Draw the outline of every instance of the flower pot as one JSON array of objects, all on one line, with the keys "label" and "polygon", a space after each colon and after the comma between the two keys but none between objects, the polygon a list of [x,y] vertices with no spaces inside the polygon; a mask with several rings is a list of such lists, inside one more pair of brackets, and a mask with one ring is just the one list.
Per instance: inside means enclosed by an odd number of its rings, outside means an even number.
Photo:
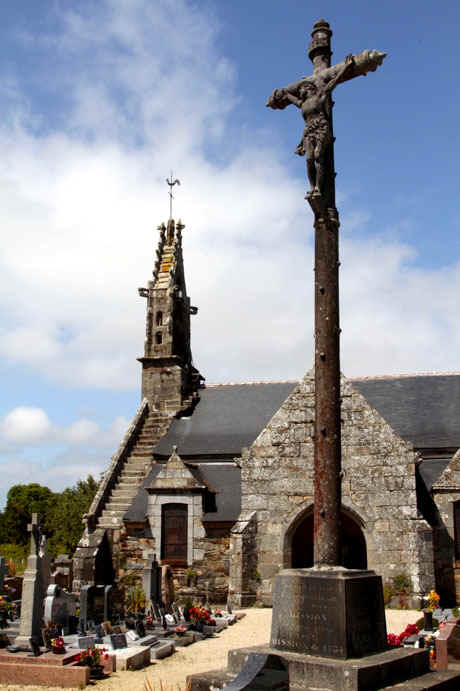
[{"label": "flower pot", "polygon": [[93,679],[102,679],[104,676],[104,669],[103,665],[94,665],[90,667],[90,678]]},{"label": "flower pot", "polygon": [[58,647],[60,648],[53,647],[52,650],[53,653],[56,654],[64,654],[66,651],[65,647]]}]

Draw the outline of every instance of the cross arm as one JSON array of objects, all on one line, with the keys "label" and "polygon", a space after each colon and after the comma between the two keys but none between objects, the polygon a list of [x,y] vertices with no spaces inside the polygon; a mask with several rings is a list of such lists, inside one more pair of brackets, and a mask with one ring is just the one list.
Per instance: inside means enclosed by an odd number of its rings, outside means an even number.
[{"label": "cross arm", "polygon": [[274,90],[265,105],[274,109],[283,109],[298,99],[299,88],[304,84],[309,81],[309,77],[302,77],[301,79],[283,88]]},{"label": "cross arm", "polygon": [[366,49],[358,55],[353,56],[353,60],[349,63],[348,69],[346,69],[346,59],[343,61],[325,70],[324,71],[324,76],[328,81],[336,79],[334,86],[359,76],[364,76],[369,72],[375,72],[378,66],[382,64],[383,60],[386,56],[386,53],[375,50]]}]

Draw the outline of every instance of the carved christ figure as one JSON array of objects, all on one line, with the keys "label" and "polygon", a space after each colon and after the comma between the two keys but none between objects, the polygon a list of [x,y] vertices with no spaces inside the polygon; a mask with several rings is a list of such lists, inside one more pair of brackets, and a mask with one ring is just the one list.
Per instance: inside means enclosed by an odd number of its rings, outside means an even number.
[{"label": "carved christ figure", "polygon": [[306,163],[307,175],[310,185],[309,197],[322,195],[324,189],[325,173],[325,155],[328,147],[332,142],[331,111],[332,105],[330,94],[339,83],[370,71],[374,71],[384,58],[386,54],[367,50],[357,56],[348,55],[343,62],[330,68],[326,66],[322,69],[315,69],[313,75],[303,78],[288,86],[274,91],[266,105],[274,109],[283,109],[292,103],[299,108],[306,123],[302,138],[295,152],[301,156],[306,155]]}]

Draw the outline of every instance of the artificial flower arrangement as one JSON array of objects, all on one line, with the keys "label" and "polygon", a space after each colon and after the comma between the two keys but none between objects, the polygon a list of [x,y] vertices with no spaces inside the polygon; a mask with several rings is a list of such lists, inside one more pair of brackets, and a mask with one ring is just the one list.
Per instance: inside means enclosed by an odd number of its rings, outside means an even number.
[{"label": "artificial flower arrangement", "polygon": [[97,666],[101,664],[101,659],[108,659],[107,649],[103,648],[101,649],[94,647],[90,647],[80,652],[77,658],[77,661],[80,665],[92,667]]},{"label": "artificial flower arrangement", "polygon": [[222,613],[222,611],[220,609],[216,608],[214,614],[214,616],[218,618],[223,616]]},{"label": "artificial flower arrangement", "polygon": [[396,647],[402,645],[404,641],[404,639],[419,633],[420,629],[414,624],[409,624],[403,632],[399,636],[392,633],[387,635],[387,644],[392,647]]},{"label": "artificial flower arrangement", "polygon": [[173,628],[174,636],[175,638],[179,638],[183,636],[187,633],[188,629],[184,626],[182,625],[178,625]]},{"label": "artificial flower arrangement", "polygon": [[440,598],[439,594],[433,589],[428,594],[424,599],[428,602],[428,606],[427,609],[431,611],[433,611],[439,606]]},{"label": "artificial flower arrangement", "polygon": [[211,618],[211,612],[203,607],[193,607],[189,609],[190,620],[195,624],[200,623],[207,625],[214,625],[216,624],[215,620]]},{"label": "artificial flower arrangement", "polygon": [[62,636],[61,636],[51,639],[51,643],[52,651],[57,654],[64,653],[66,652],[64,644],[64,640]]}]

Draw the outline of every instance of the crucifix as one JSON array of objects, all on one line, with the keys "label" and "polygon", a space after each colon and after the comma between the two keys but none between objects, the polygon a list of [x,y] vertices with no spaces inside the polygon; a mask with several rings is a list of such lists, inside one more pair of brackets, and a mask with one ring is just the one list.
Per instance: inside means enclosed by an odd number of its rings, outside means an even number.
[{"label": "crucifix", "polygon": [[38,555],[40,546],[41,532],[38,520],[38,513],[32,513],[32,517],[31,522],[27,527],[28,532],[31,533],[30,554]]},{"label": "crucifix", "polygon": [[313,74],[273,92],[266,105],[274,109],[283,109],[292,104],[300,109],[305,122],[304,132],[295,153],[306,156],[307,177],[311,186],[306,196],[314,214],[315,242],[315,421],[314,446],[314,566],[338,566],[341,562],[340,537],[341,481],[340,363],[339,329],[338,237],[339,219],[335,203],[334,138],[333,134],[331,93],[338,84],[378,68],[386,54],[375,50],[366,50],[356,56],[349,54],[343,62],[331,66],[330,40],[332,32],[327,22],[322,19],[314,24],[308,53],[313,65]]}]

